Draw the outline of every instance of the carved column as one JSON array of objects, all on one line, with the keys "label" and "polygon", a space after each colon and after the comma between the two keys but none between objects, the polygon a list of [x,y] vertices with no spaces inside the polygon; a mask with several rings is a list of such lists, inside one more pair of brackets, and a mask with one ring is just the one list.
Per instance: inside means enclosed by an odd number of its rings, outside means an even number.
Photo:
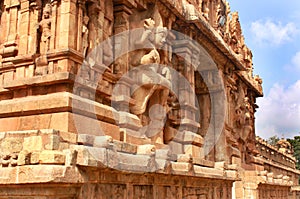
[{"label": "carved column", "polygon": [[3,42],[4,42],[2,47],[0,50],[0,54],[3,58],[12,56],[16,56],[18,52],[17,43],[16,39],[17,41],[18,21],[18,14],[20,7],[20,1],[18,0],[6,0],[4,4],[5,6],[6,12],[2,15],[6,15],[4,18],[3,23],[7,23],[8,25],[6,28],[7,34]]},{"label": "carved column", "polygon": [[[114,37],[114,55],[122,57],[115,57],[114,69],[114,73],[119,74],[121,78],[121,76],[126,73],[129,69],[129,64],[128,66],[129,60],[128,54],[129,48],[129,35],[125,34],[123,35]],[[133,6],[130,1],[124,0],[114,0],[114,17],[115,15],[114,24],[114,33],[115,35],[129,30],[129,17],[132,13],[131,9]],[[120,83],[120,89],[118,92],[119,96],[123,96],[116,101],[119,105],[119,110],[128,112],[128,105],[130,98],[130,83],[125,80]],[[126,52],[126,54],[121,56],[121,52]]]},{"label": "carved column", "polygon": [[[117,96],[113,96],[113,100],[117,106],[115,108],[119,111],[121,117],[119,123],[120,131],[122,131],[121,139],[126,142],[130,133],[127,132],[132,132],[132,126],[128,125],[128,118],[132,118],[131,120],[133,121],[137,119],[135,115],[128,114],[130,105],[132,105],[132,99],[130,94],[130,90],[132,85],[132,80],[127,77],[125,78],[121,78],[124,74],[128,72],[129,68],[129,59],[128,55],[129,51],[129,35],[125,34],[120,36],[114,36],[114,66],[113,71],[121,80],[117,81],[119,86],[116,92]],[[133,1],[129,0],[113,0],[114,21],[113,30],[115,35],[129,30],[129,17],[132,13],[131,9],[134,8]],[[120,54],[125,51],[124,55]],[[141,128],[140,126],[136,128]],[[136,124],[132,125],[135,126]]]},{"label": "carved column", "polygon": [[195,121],[195,115],[196,111],[198,111],[196,107],[195,108],[194,75],[194,69],[192,64],[193,58],[193,53],[192,53],[194,49],[191,43],[187,40],[183,39],[175,42],[175,50],[174,50],[176,54],[183,58],[183,57],[186,59],[181,62],[180,70],[182,74],[185,79],[179,79],[179,100],[181,107],[181,111],[182,121],[181,126],[185,130],[194,131],[192,132],[197,132],[199,126],[198,122]]},{"label": "carved column", "polygon": [[[59,40],[59,48],[64,49],[70,48],[72,49],[76,49],[76,41],[77,31],[74,31],[74,25],[77,17],[76,14],[76,0],[63,0],[65,1],[61,1],[60,24],[58,24],[60,27],[60,31],[59,38],[63,38]],[[50,31],[55,31],[54,29]]]},{"label": "carved column", "polygon": [[[125,31],[129,30],[129,17],[132,13],[131,9],[133,6],[129,1],[125,0],[114,0],[114,14],[115,18],[114,23],[114,33],[115,35]],[[129,42],[128,35],[124,35],[120,36],[115,36],[114,46],[115,48],[115,54],[120,56],[120,52],[128,52],[129,48]],[[128,64],[128,55],[125,55],[120,59],[117,57],[114,58],[117,59],[115,64],[114,73],[118,73],[122,74],[126,73],[129,69]]]},{"label": "carved column", "polygon": [[[181,112],[181,119],[180,130],[179,134],[182,135],[182,140],[179,139],[178,142],[184,142],[184,153],[190,154],[195,158],[203,158],[203,153],[202,148],[203,142],[203,138],[199,135],[197,133],[200,126],[198,121],[195,120],[196,111],[199,111],[195,106],[194,70],[193,65],[193,50],[195,50],[193,46],[188,39],[182,38],[176,41],[174,47],[174,51],[179,57],[183,58],[179,64],[179,70],[183,76],[178,78],[178,90],[179,88],[178,94]],[[193,138],[190,141],[187,137]]]},{"label": "carved column", "polygon": [[37,36],[37,26],[39,22],[39,16],[40,16],[42,11],[41,2],[40,0],[37,0],[30,3],[30,8],[29,27],[29,33],[28,50],[28,54],[33,54],[37,53],[38,43],[39,42]]},{"label": "carved column", "polygon": [[57,26],[57,7],[58,1],[56,0],[52,0],[51,2],[52,10],[52,14],[51,31],[50,46],[50,50],[52,50],[56,49],[57,36],[56,32]]},{"label": "carved column", "polygon": [[27,28],[31,25],[29,25],[30,21],[30,1],[26,0],[22,0],[21,3],[21,14],[20,31],[19,54],[22,55],[26,55],[28,52],[28,48],[29,32],[29,28]]},{"label": "carved column", "polygon": [[[78,5],[77,22],[78,25],[77,30],[78,33],[77,38],[77,51],[82,52],[83,48],[83,26],[84,20],[83,22],[84,15],[84,11],[83,11],[85,4],[84,0],[78,0]],[[86,25],[87,27],[87,24]]]}]

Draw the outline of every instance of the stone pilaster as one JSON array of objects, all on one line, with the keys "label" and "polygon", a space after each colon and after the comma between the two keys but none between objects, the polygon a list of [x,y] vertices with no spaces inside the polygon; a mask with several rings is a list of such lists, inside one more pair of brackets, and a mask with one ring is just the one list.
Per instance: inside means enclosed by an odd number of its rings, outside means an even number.
[{"label": "stone pilaster", "polygon": [[16,56],[18,52],[17,42],[18,30],[18,23],[19,19],[18,16],[20,8],[20,0],[6,0],[4,3],[5,8],[5,12],[3,14],[3,18],[4,18],[2,22],[4,24],[8,24],[2,32],[7,31],[7,34],[3,34],[5,35],[5,38],[1,41],[3,41],[3,46],[1,46],[0,50],[0,54],[3,58]]}]

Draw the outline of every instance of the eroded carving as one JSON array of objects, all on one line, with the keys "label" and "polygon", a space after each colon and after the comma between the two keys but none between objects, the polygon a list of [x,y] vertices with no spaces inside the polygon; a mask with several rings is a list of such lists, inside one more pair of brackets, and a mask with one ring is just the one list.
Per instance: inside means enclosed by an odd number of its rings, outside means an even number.
[{"label": "eroded carving", "polygon": [[[136,100],[136,104],[131,108],[131,112],[137,115],[142,119],[144,124],[148,124],[148,126],[143,129],[145,135],[152,138],[158,142],[163,142],[163,138],[162,131],[164,127],[165,118],[168,111],[168,107],[167,102],[169,94],[169,88],[171,87],[170,78],[170,72],[168,68],[161,68],[160,66],[161,58],[158,49],[163,46],[166,41],[167,31],[165,27],[155,26],[155,22],[152,18],[144,19],[144,31],[140,39],[134,43],[137,47],[142,46],[147,46],[147,49],[144,49],[136,51],[131,63],[133,67],[135,79],[139,87],[133,91],[132,98]],[[149,116],[146,121],[145,112],[149,112],[146,115]]]},{"label": "eroded carving", "polygon": [[293,154],[293,151],[292,146],[287,140],[283,139],[279,140],[277,143],[277,147],[279,150],[280,151],[287,154]]},{"label": "eroded carving", "polygon": [[239,54],[241,48],[240,43],[242,35],[241,27],[240,24],[239,19],[238,12],[234,12],[230,15],[232,15],[232,17],[229,24],[230,38],[229,44],[232,49],[235,53]]},{"label": "eroded carving", "polygon": [[41,54],[46,54],[49,49],[50,40],[51,34],[51,21],[52,23],[51,16],[51,5],[49,4],[47,4],[44,6],[42,19],[40,22],[38,26],[38,28],[41,33],[40,51]]},{"label": "eroded carving", "polygon": [[209,20],[209,15],[210,9],[209,8],[209,4],[208,0],[203,0],[202,5],[202,13],[204,17],[208,22]]},{"label": "eroded carving", "polygon": [[194,5],[190,2],[186,0],[184,0],[182,1],[184,12],[185,18],[188,20],[197,20],[199,18],[198,15],[197,11]]}]

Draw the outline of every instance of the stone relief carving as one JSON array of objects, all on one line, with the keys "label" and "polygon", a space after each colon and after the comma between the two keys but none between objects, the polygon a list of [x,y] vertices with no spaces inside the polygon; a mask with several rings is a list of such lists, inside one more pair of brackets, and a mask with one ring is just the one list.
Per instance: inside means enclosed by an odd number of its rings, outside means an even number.
[{"label": "stone relief carving", "polygon": [[[109,15],[112,15],[112,5],[106,5],[113,2],[109,1],[100,1],[100,5],[98,1],[87,1],[83,7],[82,32],[82,49],[83,57],[87,57],[89,53],[93,52],[97,49],[97,54],[102,56],[97,57],[97,60],[90,60],[93,58],[89,57],[88,60],[89,64],[93,66],[92,62],[97,62],[101,69],[107,69],[110,71],[112,70],[107,66],[111,64],[113,57],[113,49],[111,41],[109,37],[112,33],[112,17]],[[102,48],[97,48],[98,45],[104,41]],[[106,14],[109,18],[105,18]]]},{"label": "stone relief carving", "polygon": [[144,185],[146,186],[138,185],[136,185],[138,186],[134,186],[133,191],[133,195],[134,193],[135,198],[140,199],[149,199],[153,194],[153,187],[151,186]]},{"label": "stone relief carving", "polygon": [[236,123],[237,128],[242,129],[243,129],[242,135],[240,135],[240,138],[245,142],[248,137],[248,136],[252,130],[251,121],[251,113],[253,112],[252,109],[250,102],[249,104],[249,99],[248,97],[244,97],[243,101],[240,103],[242,104],[237,106],[236,112],[237,116]]},{"label": "stone relief carving", "polygon": [[[42,18],[40,22],[36,25],[37,31],[38,31],[40,35],[39,40],[39,48],[38,46],[40,56],[35,60],[36,62],[36,66],[35,75],[44,75],[48,73],[48,65],[47,52],[49,51],[50,47],[51,32],[52,16],[51,9],[52,11],[52,6],[48,3],[46,3],[43,8],[42,11]],[[38,2],[34,2],[36,3],[36,8],[38,8]]]},{"label": "stone relief carving", "polygon": [[180,189],[179,187],[171,186],[173,187],[169,186],[168,187],[164,187],[165,191],[164,189],[165,194],[165,198],[172,199],[180,198],[180,193],[179,195]]},{"label": "stone relief carving", "polygon": [[89,18],[86,14],[83,18],[82,34],[82,48],[83,56],[86,57],[87,55],[87,53],[89,45],[89,39],[88,41],[89,35],[89,30],[88,28]]},{"label": "stone relief carving", "polygon": [[[145,131],[145,136],[153,138],[157,142],[163,143],[162,131],[164,127],[165,118],[168,111],[168,107],[167,102],[169,94],[169,88],[171,87],[170,78],[170,71],[166,68],[162,68],[159,66],[161,59],[158,49],[163,46],[166,41],[167,31],[166,27],[156,27],[155,22],[152,18],[144,19],[144,31],[139,41],[135,41],[135,45],[142,46],[146,44],[147,48],[138,51],[132,61],[132,66],[137,68],[133,68],[137,84],[141,86],[134,91],[132,97],[137,103],[131,108],[131,112],[137,115],[142,119],[144,123],[148,123],[148,126],[142,131]],[[144,113],[148,111],[148,121],[145,121]],[[158,137],[154,135],[158,133]]]},{"label": "stone relief carving", "polygon": [[1,161],[0,166],[3,167],[14,167],[18,165],[18,155],[17,153],[14,153],[10,154],[2,155],[2,157],[0,159]]},{"label": "stone relief carving", "polygon": [[88,28],[89,32],[88,37],[88,45],[89,43],[88,52],[89,52],[94,48],[96,47],[99,42],[100,39],[99,32],[103,27],[101,27],[99,22],[98,19],[99,14],[101,9],[97,2],[87,3],[87,11],[89,19]]},{"label": "stone relief carving", "polygon": [[41,54],[46,54],[49,49],[50,40],[51,34],[51,25],[52,21],[51,16],[51,5],[49,4],[47,4],[44,6],[42,19],[38,25],[38,28],[41,33],[40,51]]},{"label": "stone relief carving", "polygon": [[196,8],[198,12],[202,14],[202,1],[204,0],[196,0],[196,2],[197,8]]},{"label": "stone relief carving", "polygon": [[239,97],[237,101],[237,106],[235,112],[236,113],[235,118],[236,123],[235,126],[235,132],[237,135],[241,145],[243,155],[244,153],[245,155],[244,157],[246,162],[251,161],[251,157],[257,155],[258,151],[256,150],[255,141],[255,136],[253,127],[254,125],[254,114],[253,101],[251,97],[246,95],[248,94],[244,91],[243,91],[242,87],[239,87],[239,93],[240,93]]},{"label": "stone relief carving", "polygon": [[[166,129],[168,117],[172,96],[170,93],[171,83],[171,74],[169,69],[160,65],[166,62],[170,62],[171,59],[168,53],[162,52],[167,46],[168,29],[163,26],[163,20],[157,7],[150,7],[144,12],[137,11],[130,17],[130,28],[140,28],[136,36],[130,44],[134,46],[135,51],[129,53],[129,66],[132,70],[132,78],[135,82],[131,90],[132,94],[131,96],[134,100],[135,104],[129,108],[131,112],[139,117],[143,126],[140,132],[141,135],[147,137],[152,140],[153,143],[164,143],[164,132]],[[169,25],[169,21],[165,20]]]},{"label": "stone relief carving", "polygon": [[293,154],[293,151],[292,146],[287,140],[283,139],[279,140],[277,143],[277,147],[279,150],[280,151],[287,154]]},{"label": "stone relief carving", "polygon": [[[183,198],[191,199],[194,198],[208,198],[209,196],[209,192],[212,192],[208,189],[210,188],[205,188],[201,187],[203,188],[189,187],[184,187],[183,190]],[[221,198],[220,196],[219,198]]]},{"label": "stone relief carving", "polygon": [[216,7],[215,26],[218,32],[221,36],[224,36],[224,34],[226,30],[226,23],[227,19],[226,10],[226,5],[225,5],[221,2],[219,2]]},{"label": "stone relief carving", "polygon": [[240,43],[242,35],[241,28],[239,20],[238,12],[234,12],[231,14],[232,16],[229,24],[230,38],[229,44],[234,52],[238,54],[240,53],[240,49],[241,49]]},{"label": "stone relief carving", "polygon": [[208,0],[203,0],[202,5],[202,13],[204,17],[208,22],[209,20],[209,15],[210,9],[209,8],[209,4]]},{"label": "stone relief carving", "polygon": [[199,19],[198,16],[197,10],[196,10],[195,6],[188,1],[186,0],[184,0],[182,1],[184,13],[186,19],[189,20],[195,20]]}]

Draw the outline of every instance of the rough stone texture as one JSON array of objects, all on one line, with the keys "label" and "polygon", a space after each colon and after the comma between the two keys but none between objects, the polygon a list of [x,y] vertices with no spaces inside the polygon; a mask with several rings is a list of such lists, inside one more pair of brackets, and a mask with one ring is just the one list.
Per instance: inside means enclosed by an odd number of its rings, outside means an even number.
[{"label": "rough stone texture", "polygon": [[86,198],[129,199],[158,199],[205,198],[209,199],[250,198],[299,198],[298,177],[300,173],[295,167],[295,160],[286,141],[281,140],[277,148],[269,146],[262,140],[255,137],[254,118],[256,98],[263,95],[260,76],[253,75],[252,52],[245,44],[237,12],[231,12],[227,1],[190,0],[134,0],[29,0],[5,0],[0,3],[0,198],[57,199]]}]

